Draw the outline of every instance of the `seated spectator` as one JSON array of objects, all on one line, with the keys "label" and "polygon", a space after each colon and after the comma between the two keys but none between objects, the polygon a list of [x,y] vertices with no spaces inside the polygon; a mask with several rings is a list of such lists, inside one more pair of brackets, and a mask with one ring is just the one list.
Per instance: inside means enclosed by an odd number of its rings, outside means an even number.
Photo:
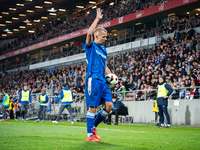
[{"label": "seated spectator", "polygon": [[184,99],[186,95],[186,91],[184,83],[181,87],[182,89],[180,91],[179,96],[179,100],[182,99]]},{"label": "seated spectator", "polygon": [[152,84],[150,87],[150,91],[148,93],[146,97],[147,101],[151,101],[156,100],[157,93],[155,92],[157,91],[153,91],[154,88]]},{"label": "seated spectator", "polygon": [[174,100],[178,99],[179,97],[179,90],[178,89],[174,89],[176,88],[174,84],[172,85],[173,91],[171,95],[171,99]]},{"label": "seated spectator", "polygon": [[190,99],[190,89],[187,89],[186,92],[186,99]]},{"label": "seated spectator", "polygon": [[[144,101],[145,99],[144,100],[145,96],[144,98],[145,94],[145,91],[138,91],[137,97],[136,100],[139,101]],[[144,90],[144,86],[142,84],[141,87],[139,90]]]},{"label": "seated spectator", "polygon": [[127,93],[125,99],[125,101],[134,101],[134,93]]},{"label": "seated spectator", "polygon": [[118,116],[119,114],[123,115],[127,115],[128,111],[127,112],[127,107],[124,106],[123,102],[122,102],[115,96],[114,95],[112,99],[113,103],[113,111],[110,112],[108,116],[108,120],[107,125],[111,125],[111,115],[115,115],[115,123],[112,125],[118,125]]},{"label": "seated spectator", "polygon": [[132,91],[137,89],[137,83],[135,82],[133,82],[133,87],[129,90]]},{"label": "seated spectator", "polygon": [[199,98],[199,94],[198,89],[196,89],[194,84],[190,86],[192,87],[190,94],[190,100],[193,99],[198,99]]}]

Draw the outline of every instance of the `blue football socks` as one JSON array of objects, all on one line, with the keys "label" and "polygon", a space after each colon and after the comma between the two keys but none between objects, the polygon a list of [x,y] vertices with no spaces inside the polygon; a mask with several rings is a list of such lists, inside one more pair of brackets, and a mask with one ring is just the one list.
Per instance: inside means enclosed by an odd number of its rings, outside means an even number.
[{"label": "blue football socks", "polygon": [[94,121],[94,128],[96,128],[105,118],[108,114],[108,111],[107,111],[103,108],[98,114]]},{"label": "blue football socks", "polygon": [[87,114],[86,118],[87,128],[87,137],[90,137],[93,133],[92,132],[93,128],[94,120],[95,113],[91,112],[88,111]]}]

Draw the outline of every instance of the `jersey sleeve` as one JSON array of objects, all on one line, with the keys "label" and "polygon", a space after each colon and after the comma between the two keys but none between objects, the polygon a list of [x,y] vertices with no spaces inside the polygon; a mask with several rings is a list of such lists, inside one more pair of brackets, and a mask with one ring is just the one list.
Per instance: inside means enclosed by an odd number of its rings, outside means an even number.
[{"label": "jersey sleeve", "polygon": [[91,44],[88,45],[85,41],[85,43],[84,48],[88,50],[89,49],[92,47],[93,42],[92,40]]},{"label": "jersey sleeve", "polygon": [[87,65],[88,63],[89,62],[92,49],[93,41],[92,42],[92,43],[88,45],[85,41],[85,45],[84,47],[85,49],[86,59]]},{"label": "jersey sleeve", "polygon": [[29,92],[29,102],[32,103],[31,92]]},{"label": "jersey sleeve", "polygon": [[22,91],[21,91],[19,95],[19,103],[21,103]]},{"label": "jersey sleeve", "polygon": [[1,106],[4,104],[7,98],[7,95],[5,95],[2,103],[1,102]]},{"label": "jersey sleeve", "polygon": [[63,99],[64,96],[63,91],[62,89],[60,92],[61,99]]}]

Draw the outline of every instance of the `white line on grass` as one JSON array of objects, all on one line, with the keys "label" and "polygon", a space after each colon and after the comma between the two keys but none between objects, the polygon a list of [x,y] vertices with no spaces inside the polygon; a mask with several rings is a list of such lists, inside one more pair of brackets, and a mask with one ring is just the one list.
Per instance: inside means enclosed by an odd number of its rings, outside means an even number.
[{"label": "white line on grass", "polygon": [[[109,130],[121,132],[133,132],[144,133],[148,133],[144,131],[140,131],[126,130],[114,129],[102,128],[98,128],[98,130]],[[86,127],[76,127],[72,126],[68,126],[66,127],[77,128],[81,128],[86,129]]]},{"label": "white line on grass", "polygon": [[[148,133],[144,131],[140,131],[126,130],[115,129],[101,128],[96,128],[99,130],[106,130],[107,132],[107,130],[111,131],[124,132],[128,132],[141,133]],[[71,126],[60,125],[58,126],[69,127],[74,128],[85,129],[86,131],[86,127],[83,127]],[[50,126],[56,126],[52,124],[53,125],[47,125]],[[25,125],[27,124],[23,123],[21,124]],[[11,122],[5,122],[8,123],[13,123]],[[37,124],[37,123],[36,122],[36,124]]]}]

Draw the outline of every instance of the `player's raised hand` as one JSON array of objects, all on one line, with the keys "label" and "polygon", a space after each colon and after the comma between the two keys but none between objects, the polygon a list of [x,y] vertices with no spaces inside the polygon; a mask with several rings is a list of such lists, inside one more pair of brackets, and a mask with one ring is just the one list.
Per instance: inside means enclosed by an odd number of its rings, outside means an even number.
[{"label": "player's raised hand", "polygon": [[97,13],[96,18],[101,19],[102,19],[103,16],[102,11],[100,8],[97,8],[96,11]]}]

